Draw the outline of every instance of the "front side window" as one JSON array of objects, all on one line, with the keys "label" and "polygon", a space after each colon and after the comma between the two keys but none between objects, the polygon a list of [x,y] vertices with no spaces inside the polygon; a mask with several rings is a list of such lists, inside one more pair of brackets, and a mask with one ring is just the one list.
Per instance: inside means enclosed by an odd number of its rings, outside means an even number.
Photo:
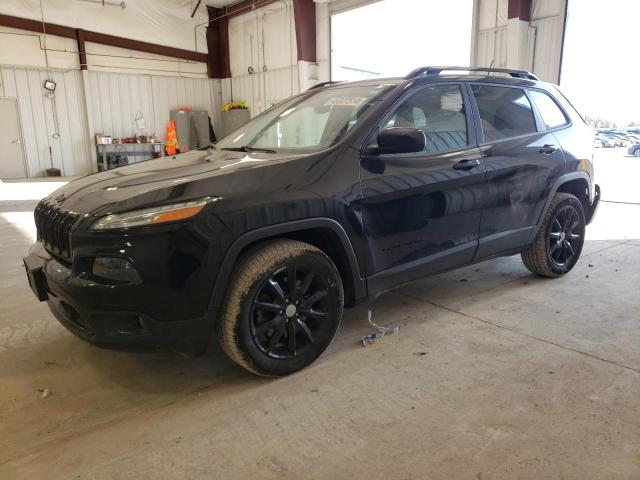
[{"label": "front side window", "polygon": [[567,120],[563,112],[552,98],[548,94],[535,90],[530,90],[529,93],[538,110],[547,129],[552,129],[567,124]]},{"label": "front side window", "polygon": [[490,142],[537,132],[532,106],[523,90],[518,88],[514,88],[479,85],[473,85],[472,89],[478,108],[485,142]]},{"label": "front side window", "polygon": [[263,113],[216,144],[216,148],[221,149],[250,151],[252,149],[293,152],[312,152],[322,150],[336,143],[347,132],[356,125],[364,112],[395,85],[389,84],[338,87],[322,90],[312,90],[302,95],[286,100]]},{"label": "front side window", "polygon": [[426,139],[425,153],[430,154],[463,148],[468,145],[467,127],[463,97],[459,85],[440,85],[421,89],[402,102],[394,111],[385,123],[384,128],[415,128],[424,131]]}]

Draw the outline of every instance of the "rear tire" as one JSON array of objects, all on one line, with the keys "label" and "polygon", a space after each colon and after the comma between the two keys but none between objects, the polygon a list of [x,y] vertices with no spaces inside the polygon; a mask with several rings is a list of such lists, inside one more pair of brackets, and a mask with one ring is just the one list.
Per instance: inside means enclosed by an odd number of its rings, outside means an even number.
[{"label": "rear tire", "polygon": [[540,228],[533,243],[520,253],[524,264],[532,273],[547,277],[559,277],[569,272],[575,265],[579,258],[584,243],[585,227],[585,217],[582,204],[577,197],[568,193],[556,193],[553,198],[543,220]]},{"label": "rear tire", "polygon": [[218,337],[223,350],[237,364],[258,375],[274,377],[287,375],[302,369],[315,361],[331,342],[339,326],[343,310],[344,296],[342,282],[337,269],[329,257],[316,247],[299,241],[283,239],[266,242],[255,247],[240,259],[231,278],[216,326]]}]

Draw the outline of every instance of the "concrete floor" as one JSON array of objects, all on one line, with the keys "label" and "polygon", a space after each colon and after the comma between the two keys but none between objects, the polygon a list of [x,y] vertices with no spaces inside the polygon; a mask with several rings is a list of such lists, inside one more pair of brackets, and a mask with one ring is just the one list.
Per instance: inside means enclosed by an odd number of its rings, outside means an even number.
[{"label": "concrete floor", "polygon": [[[640,479],[640,204],[603,203],[595,223],[590,227],[583,257],[572,273],[556,281],[534,277],[525,270],[518,257],[500,259],[424,280],[384,296],[373,304],[374,320],[389,326],[400,325],[400,332],[364,349],[358,339],[370,331],[366,323],[366,305],[347,312],[335,341],[315,365],[291,377],[275,380],[258,379],[232,364],[215,345],[205,357],[193,360],[174,354],[131,354],[102,350],[85,344],[58,325],[44,304],[39,304],[28,290],[20,260],[32,240],[31,211],[35,203],[23,186],[0,183],[0,272],[0,478],[84,478],[88,479],[143,478],[264,478],[497,479],[501,478]],[[614,198],[622,190],[610,189],[605,199],[638,202],[630,190],[624,200]]]}]

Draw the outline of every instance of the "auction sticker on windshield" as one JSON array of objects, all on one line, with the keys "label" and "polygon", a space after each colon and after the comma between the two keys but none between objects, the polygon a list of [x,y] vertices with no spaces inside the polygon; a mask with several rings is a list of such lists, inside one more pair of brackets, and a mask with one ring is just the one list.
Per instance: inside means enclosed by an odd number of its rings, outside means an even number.
[{"label": "auction sticker on windshield", "polygon": [[359,106],[367,101],[367,97],[356,97],[348,96],[346,97],[334,97],[329,99],[324,105],[327,106]]}]

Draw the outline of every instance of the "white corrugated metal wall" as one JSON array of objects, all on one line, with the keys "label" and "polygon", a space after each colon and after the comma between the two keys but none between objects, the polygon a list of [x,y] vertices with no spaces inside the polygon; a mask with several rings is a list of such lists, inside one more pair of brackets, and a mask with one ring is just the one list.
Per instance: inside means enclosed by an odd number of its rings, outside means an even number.
[{"label": "white corrugated metal wall", "polygon": [[[93,140],[95,132],[120,137],[126,137],[141,134],[135,128],[135,117],[139,111],[146,121],[146,134],[154,134],[163,139],[168,123],[170,110],[184,106],[207,111],[216,125],[221,104],[216,89],[216,80],[88,71],[87,105],[85,106],[85,91],[81,72],[77,70],[51,70],[50,74],[44,69],[23,67],[1,66],[0,71],[0,96],[18,99],[28,177],[43,176],[46,168],[54,167],[60,169],[63,175],[84,175],[96,170]],[[55,95],[50,95],[42,87],[44,81],[51,77],[57,84]]]},{"label": "white corrugated metal wall", "polygon": [[542,79],[559,84],[560,66],[564,28],[564,21],[566,4],[564,0],[535,0],[532,9],[531,27],[535,32],[535,42],[529,45],[532,60],[531,69]]},{"label": "white corrugated metal wall", "polygon": [[[256,115],[282,100],[299,92],[299,76],[293,7],[290,0],[283,0],[270,5],[231,19],[229,25],[230,61],[232,78],[222,81],[221,90],[222,98],[225,102],[233,100],[247,100],[252,115]],[[249,68],[256,72],[250,75]]]},{"label": "white corrugated metal wall", "polygon": [[[42,176],[45,169],[52,167],[60,169],[63,175],[73,175],[90,173],[90,154],[89,135],[84,104],[84,89],[81,75],[78,70],[47,70],[36,68],[0,66],[0,96],[17,98],[19,106],[27,169],[27,174],[31,177]],[[42,86],[45,80],[51,78],[58,84],[54,95],[49,94]]]},{"label": "white corrugated metal wall", "polygon": [[497,68],[501,68],[507,67],[507,32],[508,0],[476,0],[479,2],[477,24],[476,53],[474,64],[480,66],[492,66]]},{"label": "white corrugated metal wall", "polygon": [[[563,38],[565,8],[566,4],[565,0],[533,0],[527,47],[527,69],[531,71],[544,80],[557,83],[559,79],[560,64]],[[474,57],[471,62],[476,66],[514,67],[508,64],[507,53],[509,39],[507,34],[508,14],[508,0],[477,0],[478,4],[477,29]]]},{"label": "white corrugated metal wall", "polygon": [[507,67],[507,26],[491,28],[484,29],[478,32],[477,45],[478,51],[476,61],[476,65],[481,66],[490,66],[498,68],[502,68]]},{"label": "white corrugated metal wall", "polygon": [[140,134],[135,125],[135,118],[139,111],[145,119],[146,133],[164,138],[169,119],[170,110],[185,106],[198,110],[206,110],[213,119],[220,106],[215,100],[213,80],[206,79],[143,75],[88,71],[88,96],[92,133],[102,133],[116,137],[126,137]]}]

